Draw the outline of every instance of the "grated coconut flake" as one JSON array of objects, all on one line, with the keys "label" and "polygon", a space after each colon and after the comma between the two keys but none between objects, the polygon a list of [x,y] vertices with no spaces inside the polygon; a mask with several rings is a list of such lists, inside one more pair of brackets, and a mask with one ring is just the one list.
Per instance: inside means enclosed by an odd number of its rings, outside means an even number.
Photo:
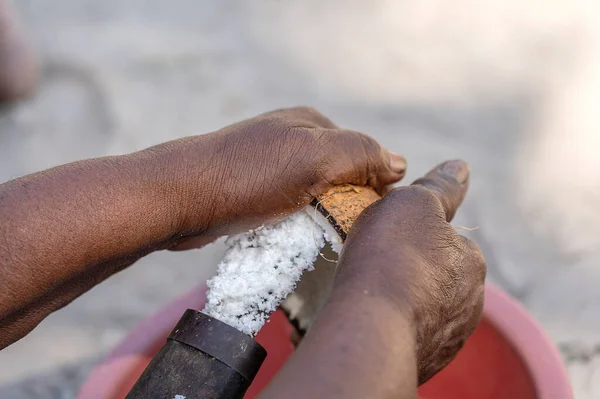
[{"label": "grated coconut flake", "polygon": [[327,220],[312,208],[308,207],[306,209],[295,213],[278,223],[271,226],[262,226],[257,229],[229,237],[226,241],[227,250],[223,259],[218,266],[217,274],[207,282],[208,287],[207,300],[203,313],[226,323],[251,336],[255,336],[268,319],[271,312],[275,311],[279,305],[294,289],[304,271],[313,269],[313,264],[326,240],[341,248],[341,241]]}]

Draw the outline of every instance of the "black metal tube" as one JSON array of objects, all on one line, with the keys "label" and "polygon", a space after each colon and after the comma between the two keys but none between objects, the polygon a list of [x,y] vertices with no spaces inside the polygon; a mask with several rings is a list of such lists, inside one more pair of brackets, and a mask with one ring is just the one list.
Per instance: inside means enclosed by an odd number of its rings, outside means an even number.
[{"label": "black metal tube", "polygon": [[208,399],[242,398],[256,375],[266,356],[266,350],[251,337],[224,323],[198,311],[187,309],[168,338],[167,342],[147,367],[127,396],[126,399]]}]

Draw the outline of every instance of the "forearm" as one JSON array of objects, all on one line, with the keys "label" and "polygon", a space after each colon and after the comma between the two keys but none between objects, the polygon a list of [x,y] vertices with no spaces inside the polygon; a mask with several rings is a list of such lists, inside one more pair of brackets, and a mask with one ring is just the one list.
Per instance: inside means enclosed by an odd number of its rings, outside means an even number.
[{"label": "forearm", "polygon": [[313,197],[323,194],[335,184],[368,184],[379,190],[402,179],[406,165],[404,158],[386,151],[373,139],[359,132],[340,129],[312,108],[298,108],[275,111],[232,125],[212,134],[185,138],[127,156],[92,160],[64,166],[0,185],[0,272],[3,278],[0,284],[0,348],[25,334],[47,315],[108,276],[146,254],[160,248],[181,248],[277,221],[309,204]]},{"label": "forearm", "polygon": [[[95,159],[62,166],[0,184],[0,271],[2,278],[0,293],[0,348],[22,337],[51,312],[63,306],[96,284],[154,250],[167,247],[187,232],[182,224],[182,193],[180,181],[173,176],[176,166],[160,158],[169,152],[160,147],[124,156]],[[201,170],[203,161],[199,160],[193,164]],[[201,188],[202,182],[197,180],[197,186]],[[198,212],[195,217],[203,218]],[[196,227],[201,228],[201,220]]]},{"label": "forearm", "polygon": [[350,291],[344,287],[335,288],[330,299],[321,312],[317,321],[303,340],[297,351],[265,392],[263,398],[306,398],[310,397],[337,398],[416,398],[417,380],[417,368],[414,332],[411,322],[391,302],[374,295],[369,289]]}]

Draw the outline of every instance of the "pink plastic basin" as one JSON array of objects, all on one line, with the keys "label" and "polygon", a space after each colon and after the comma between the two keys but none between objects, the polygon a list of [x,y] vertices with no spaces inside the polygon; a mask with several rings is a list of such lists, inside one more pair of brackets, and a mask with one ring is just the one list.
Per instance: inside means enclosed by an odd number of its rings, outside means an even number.
[{"label": "pink plastic basin", "polygon": [[[499,289],[488,284],[486,290],[484,317],[477,329],[453,362],[419,389],[420,396],[424,399],[571,399],[572,395],[568,378],[557,350],[538,325],[519,304]],[[177,299],[138,325],[101,364],[96,367],[80,390],[78,399],[123,399],[154,355],[160,348],[186,308],[203,308],[206,288],[202,286]],[[294,351],[290,339],[292,328],[282,312],[276,312],[257,336],[257,340],[266,348],[268,355],[260,371],[244,398],[255,398]]]}]

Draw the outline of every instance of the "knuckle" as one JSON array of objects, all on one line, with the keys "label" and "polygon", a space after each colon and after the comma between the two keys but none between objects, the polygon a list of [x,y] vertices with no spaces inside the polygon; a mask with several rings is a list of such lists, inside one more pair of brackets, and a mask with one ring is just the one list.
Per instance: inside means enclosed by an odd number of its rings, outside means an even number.
[{"label": "knuckle", "polygon": [[354,148],[355,149],[361,150],[365,153],[370,156],[374,155],[378,155],[381,151],[381,147],[379,143],[373,138],[368,135],[358,131],[342,129],[329,129],[332,133],[340,137],[343,141],[344,145],[350,149]]},{"label": "knuckle", "polygon": [[299,106],[288,110],[288,114],[297,121],[301,121],[304,123],[309,123],[315,127],[334,128],[338,127],[330,120],[316,109],[312,107],[308,106]]},{"label": "knuckle", "polygon": [[483,312],[484,301],[485,297],[485,288],[484,284],[481,284],[477,293],[477,298],[476,311],[475,309],[476,315],[475,313],[476,318],[473,324],[475,324],[476,325]]},{"label": "knuckle", "polygon": [[417,185],[403,187],[397,188],[391,191],[386,195],[385,199],[396,206],[408,207],[410,209],[418,209],[420,212],[433,214],[437,215],[443,213],[443,207],[437,196],[430,190],[425,187]]},{"label": "knuckle", "polygon": [[478,275],[481,281],[484,281],[487,273],[487,265],[483,254],[480,249],[474,253],[475,259],[475,263],[478,273],[479,271]]},{"label": "knuckle", "polygon": [[309,140],[313,139],[314,135],[312,133],[312,128],[295,124],[286,124],[281,129],[284,134],[289,137],[294,138],[299,138],[305,140]]},{"label": "knuckle", "polygon": [[[342,138],[337,130],[333,129],[322,128],[318,128],[314,130],[314,137],[316,142],[322,146],[326,146],[330,150],[335,150],[339,145],[343,146]],[[342,147],[339,151],[343,151]]]},{"label": "knuckle", "polygon": [[399,206],[403,206],[411,203],[416,202],[413,191],[408,187],[399,187],[389,191],[385,197],[380,201],[383,205],[396,207]]},{"label": "knuckle", "polygon": [[359,132],[354,132],[355,136],[357,136],[360,141],[360,143],[365,150],[367,154],[372,156],[374,155],[378,156],[381,152],[381,146],[378,141],[371,137],[363,133]]},{"label": "knuckle", "polygon": [[270,129],[274,144],[281,148],[287,149],[291,151],[298,149],[299,152],[302,149],[308,150],[314,147],[316,143],[312,128],[295,124],[290,124],[288,121],[276,120],[271,125]]},{"label": "knuckle", "polygon": [[454,239],[451,234],[452,230],[443,217],[443,213],[432,194],[420,189],[409,186],[395,189],[391,191],[382,199],[369,207],[370,211],[376,214],[381,226],[385,226],[397,232],[403,232],[403,245],[416,248],[420,251],[436,251],[452,249],[455,245]]},{"label": "knuckle", "polygon": [[274,114],[269,116],[261,121],[261,123],[266,125],[276,132],[281,132],[296,131],[300,133],[304,133],[308,132],[316,127],[316,125],[305,119],[299,118],[294,118],[284,113],[279,114]]},{"label": "knuckle", "polygon": [[487,272],[487,267],[484,255],[480,247],[473,241],[463,236],[458,236],[462,238],[463,244],[463,251],[465,254],[465,259],[468,264],[473,271],[473,273],[480,281],[484,280]]},{"label": "knuckle", "polygon": [[414,186],[422,188],[428,190],[431,194],[437,193],[437,195],[443,197],[447,195],[449,191],[450,186],[447,181],[440,179],[442,178],[436,178],[422,177],[413,182]]},{"label": "knuckle", "polygon": [[303,114],[306,114],[318,116],[322,116],[322,115],[318,110],[311,106],[298,106],[290,108],[291,111]]},{"label": "knuckle", "polygon": [[352,138],[351,144],[361,150],[361,155],[366,161],[371,174],[376,174],[378,170],[383,167],[382,157],[383,149],[377,140],[376,140],[370,136],[360,132],[352,131],[347,134]]}]

